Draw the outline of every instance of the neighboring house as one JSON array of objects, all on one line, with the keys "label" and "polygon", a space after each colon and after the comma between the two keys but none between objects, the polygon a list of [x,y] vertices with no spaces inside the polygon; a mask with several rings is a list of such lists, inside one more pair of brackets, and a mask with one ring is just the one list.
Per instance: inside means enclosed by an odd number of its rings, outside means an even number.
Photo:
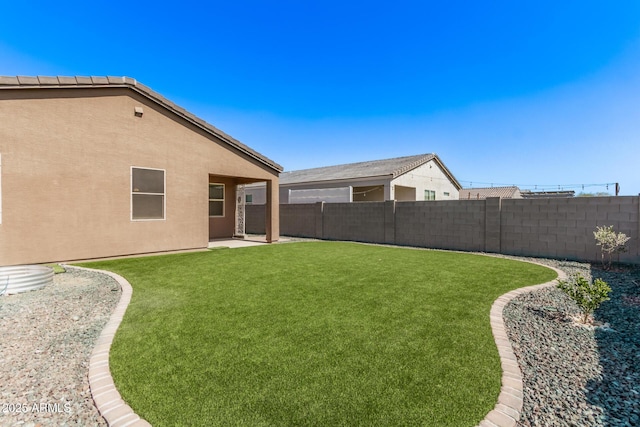
[{"label": "neighboring house", "polygon": [[499,197],[505,199],[511,199],[522,198],[520,189],[516,186],[508,186],[506,187],[498,187],[476,188],[468,188],[460,190],[460,200],[477,199],[485,199],[491,197]]},{"label": "neighboring house", "polygon": [[509,186],[505,187],[473,188],[462,189],[460,192],[460,200],[473,199],[485,199],[491,197],[497,197],[505,199],[515,199],[552,198],[561,198],[574,197],[575,191],[541,191],[521,190],[516,186]]},{"label": "neighboring house", "polygon": [[266,188],[266,229],[268,241],[279,240],[278,179],[281,166],[174,104],[134,79],[122,77],[0,77],[0,265],[61,261],[202,248],[206,248],[210,239],[231,237],[242,232],[244,223],[243,185],[261,181]]},{"label": "neighboring house", "polygon": [[523,190],[521,193],[522,198],[530,199],[537,198],[571,198],[575,196],[575,191],[571,190],[546,191],[537,191]]},{"label": "neighboring house", "polygon": [[[456,179],[435,154],[418,155],[388,159],[347,164],[286,172],[280,175],[280,203],[286,204],[311,203],[322,201],[329,202],[380,201],[390,200],[405,201],[436,200],[456,200],[461,187]],[[247,203],[260,204],[265,203],[265,185],[253,185],[246,188]]]}]

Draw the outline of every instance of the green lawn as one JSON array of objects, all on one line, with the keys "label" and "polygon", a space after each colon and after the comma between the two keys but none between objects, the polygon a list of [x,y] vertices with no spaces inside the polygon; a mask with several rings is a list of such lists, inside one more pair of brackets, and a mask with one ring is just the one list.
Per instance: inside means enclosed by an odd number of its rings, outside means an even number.
[{"label": "green lawn", "polygon": [[332,242],[306,242],[99,262],[83,265],[118,272],[133,285],[133,297],[111,351],[111,370],[120,393],[136,412],[157,427],[185,425],[314,426],[398,425],[461,426],[477,424],[495,405],[500,388],[501,369],[489,322],[489,310],[495,298],[510,290],[555,279],[554,271],[533,264],[477,255]]}]

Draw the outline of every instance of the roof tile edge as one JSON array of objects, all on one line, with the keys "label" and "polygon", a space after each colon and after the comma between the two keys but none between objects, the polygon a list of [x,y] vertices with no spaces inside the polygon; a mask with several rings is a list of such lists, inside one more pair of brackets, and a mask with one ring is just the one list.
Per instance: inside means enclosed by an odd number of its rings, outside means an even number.
[{"label": "roof tile edge", "polygon": [[393,177],[395,178],[416,168],[426,163],[434,158],[436,156],[432,153],[428,153],[430,154],[425,154],[420,158],[415,161],[405,165],[398,169],[393,172]]}]

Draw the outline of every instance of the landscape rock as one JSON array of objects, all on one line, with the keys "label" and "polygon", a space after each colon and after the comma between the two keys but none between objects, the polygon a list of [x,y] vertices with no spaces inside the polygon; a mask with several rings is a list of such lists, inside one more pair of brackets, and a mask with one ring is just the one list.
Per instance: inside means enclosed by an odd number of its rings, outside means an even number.
[{"label": "landscape rock", "polygon": [[524,387],[523,411],[518,426],[625,426],[638,425],[639,416],[637,392],[640,388],[640,308],[632,303],[640,294],[640,289],[636,284],[640,277],[640,267],[620,266],[618,271],[604,271],[585,263],[539,259],[535,261],[558,268],[569,274],[579,273],[586,278],[602,278],[612,289],[609,301],[604,302],[594,314],[595,326],[583,325],[577,321],[579,311],[574,302],[559,289],[552,287],[520,295],[504,307],[503,316],[510,340],[522,371]]},{"label": "landscape rock", "polygon": [[24,293],[0,297],[0,387],[2,391],[0,399],[0,426],[107,426],[95,407],[89,388],[88,375],[89,359],[96,341],[120,298],[119,284],[110,277],[100,273],[68,268],[67,272],[55,275],[52,284],[41,289]]}]

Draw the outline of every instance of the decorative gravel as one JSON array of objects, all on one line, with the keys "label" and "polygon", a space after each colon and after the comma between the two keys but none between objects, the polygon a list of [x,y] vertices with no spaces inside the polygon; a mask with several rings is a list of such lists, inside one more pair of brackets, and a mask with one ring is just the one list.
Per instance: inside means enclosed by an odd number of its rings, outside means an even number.
[{"label": "decorative gravel", "polygon": [[595,313],[595,326],[585,326],[573,320],[579,313],[577,306],[561,291],[552,287],[524,294],[511,301],[504,309],[503,316],[510,339],[523,374],[524,393],[523,410],[518,426],[640,426],[640,267],[621,266],[617,272],[607,272],[583,263],[535,260],[563,270],[569,275],[579,273],[586,278],[602,278],[612,289],[609,301],[603,303]]},{"label": "decorative gravel", "polygon": [[[524,404],[519,426],[640,426],[640,267],[624,267],[622,272],[605,272],[582,263],[535,259],[527,259],[556,267],[569,274],[580,273],[587,278],[600,277],[612,287],[611,300],[604,303],[594,316],[600,327],[588,327],[575,323],[578,310],[574,303],[560,291],[552,287],[518,296],[506,306],[503,313],[506,327],[523,374]],[[95,409],[88,384],[88,363],[93,346],[120,297],[120,287],[114,279],[99,273],[70,269],[65,273],[55,275],[53,284],[40,290],[0,298],[0,426],[105,426],[105,422]]]},{"label": "decorative gravel", "polygon": [[0,426],[103,426],[107,424],[94,406],[89,387],[88,374],[89,359],[95,343],[120,298],[121,290],[117,282],[108,276],[98,273],[69,269],[66,273],[56,274],[52,285],[39,290],[19,294],[0,297]]}]

